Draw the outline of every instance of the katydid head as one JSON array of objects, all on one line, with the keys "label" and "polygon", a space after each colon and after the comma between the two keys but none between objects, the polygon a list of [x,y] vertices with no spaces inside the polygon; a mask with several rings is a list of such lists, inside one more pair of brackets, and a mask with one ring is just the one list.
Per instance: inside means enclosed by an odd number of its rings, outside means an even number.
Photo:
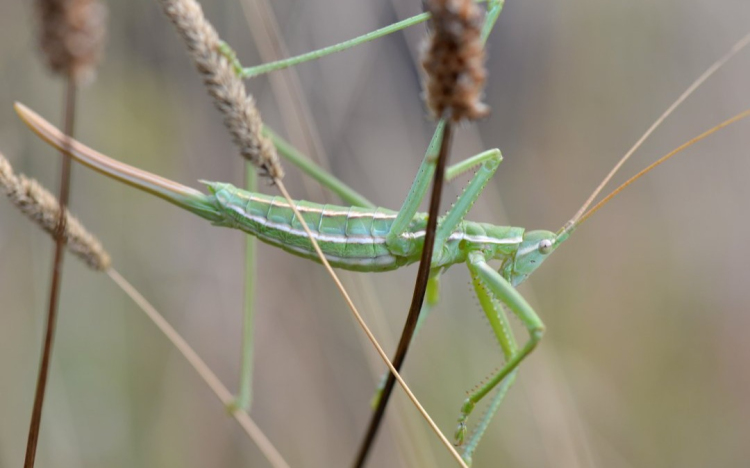
[{"label": "katydid head", "polygon": [[543,230],[525,231],[522,241],[517,250],[515,255],[507,258],[501,267],[500,272],[505,278],[509,278],[514,287],[522,282],[537,269],[550,254],[556,249],[560,242],[558,242],[558,235],[552,232]]}]

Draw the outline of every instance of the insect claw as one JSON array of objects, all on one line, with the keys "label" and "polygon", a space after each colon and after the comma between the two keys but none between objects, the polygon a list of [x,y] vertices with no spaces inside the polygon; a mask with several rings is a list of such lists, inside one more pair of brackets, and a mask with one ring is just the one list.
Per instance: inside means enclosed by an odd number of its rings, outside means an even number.
[{"label": "insect claw", "polygon": [[454,434],[454,438],[455,440],[454,445],[458,447],[462,446],[467,432],[466,424],[460,421]]}]

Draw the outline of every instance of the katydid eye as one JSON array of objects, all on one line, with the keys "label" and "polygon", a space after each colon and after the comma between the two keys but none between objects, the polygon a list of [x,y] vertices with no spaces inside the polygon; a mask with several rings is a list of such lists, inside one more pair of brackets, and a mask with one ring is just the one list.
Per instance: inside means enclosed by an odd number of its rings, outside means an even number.
[{"label": "katydid eye", "polygon": [[539,252],[546,255],[546,254],[550,253],[553,244],[552,240],[547,239],[543,239],[539,244]]}]

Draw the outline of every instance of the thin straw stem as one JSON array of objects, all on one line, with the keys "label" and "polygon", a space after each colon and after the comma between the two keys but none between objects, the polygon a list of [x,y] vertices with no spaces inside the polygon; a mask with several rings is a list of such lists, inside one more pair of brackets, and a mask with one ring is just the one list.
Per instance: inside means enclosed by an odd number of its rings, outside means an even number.
[{"label": "thin straw stem", "polygon": [[[429,277],[440,205],[445,177],[445,168],[447,163],[452,136],[452,126],[450,121],[446,121],[434,175],[428,215],[428,221],[425,231],[425,238],[417,275],[411,304],[393,360],[393,369],[400,370],[403,364],[417,324],[422,307]],[[366,433],[361,443],[354,465],[356,467],[364,466],[380,426],[394,386],[394,373],[389,373]]]},{"label": "thin straw stem", "polygon": [[[437,164],[430,204],[424,245],[411,305],[394,357],[394,364],[397,369],[401,368],[414,333],[421,309],[429,275],[429,268],[434,244],[435,225],[430,229],[430,223],[436,223],[444,178],[444,169],[451,138],[450,119],[444,121],[445,127]],[[375,437],[383,419],[394,384],[393,374],[389,374],[380,396],[377,406],[373,414],[354,463],[355,468],[363,467],[374,442]],[[488,8],[479,37],[480,50],[485,43],[504,6],[504,0],[488,1]],[[435,132],[441,131],[440,123]]]},{"label": "thin straw stem", "polygon": [[[234,400],[233,396],[206,364],[182,337],[146,299],[126,280],[113,267],[107,270],[108,276],[129,296],[159,329],[183,356],[214,393],[226,408],[231,408]],[[247,413],[238,408],[233,408],[231,415],[235,418],[246,433],[258,446],[261,451],[274,468],[290,468],[282,456]]]},{"label": "thin straw stem", "polygon": [[[55,252],[52,267],[49,301],[41,359],[37,381],[25,456],[24,467],[29,468],[34,467],[43,407],[49,371],[49,367],[56,328],[62,273],[62,264],[65,246],[66,218],[66,211],[69,197],[70,181],[71,158],[63,152],[59,200],[60,208],[60,214],[55,234]],[[75,118],[76,82],[72,76],[68,76],[65,94],[64,122],[65,134],[70,138],[73,133]]]}]

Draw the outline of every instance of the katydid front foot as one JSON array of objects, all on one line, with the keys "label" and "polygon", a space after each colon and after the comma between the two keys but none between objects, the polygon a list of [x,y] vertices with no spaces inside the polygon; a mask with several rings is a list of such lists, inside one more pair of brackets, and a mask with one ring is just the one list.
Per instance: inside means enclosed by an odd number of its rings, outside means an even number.
[{"label": "katydid front foot", "polygon": [[235,51],[229,46],[230,45],[223,40],[219,42],[218,52],[226,58],[231,64],[234,70],[235,74],[239,77],[244,78],[244,70],[241,63],[238,58]]},{"label": "katydid front foot", "polygon": [[464,442],[467,431],[467,427],[466,422],[468,419],[469,415],[475,407],[475,402],[471,398],[467,398],[464,402],[461,409],[461,413],[458,419],[458,425],[454,434],[455,444],[457,446],[462,446]]}]

